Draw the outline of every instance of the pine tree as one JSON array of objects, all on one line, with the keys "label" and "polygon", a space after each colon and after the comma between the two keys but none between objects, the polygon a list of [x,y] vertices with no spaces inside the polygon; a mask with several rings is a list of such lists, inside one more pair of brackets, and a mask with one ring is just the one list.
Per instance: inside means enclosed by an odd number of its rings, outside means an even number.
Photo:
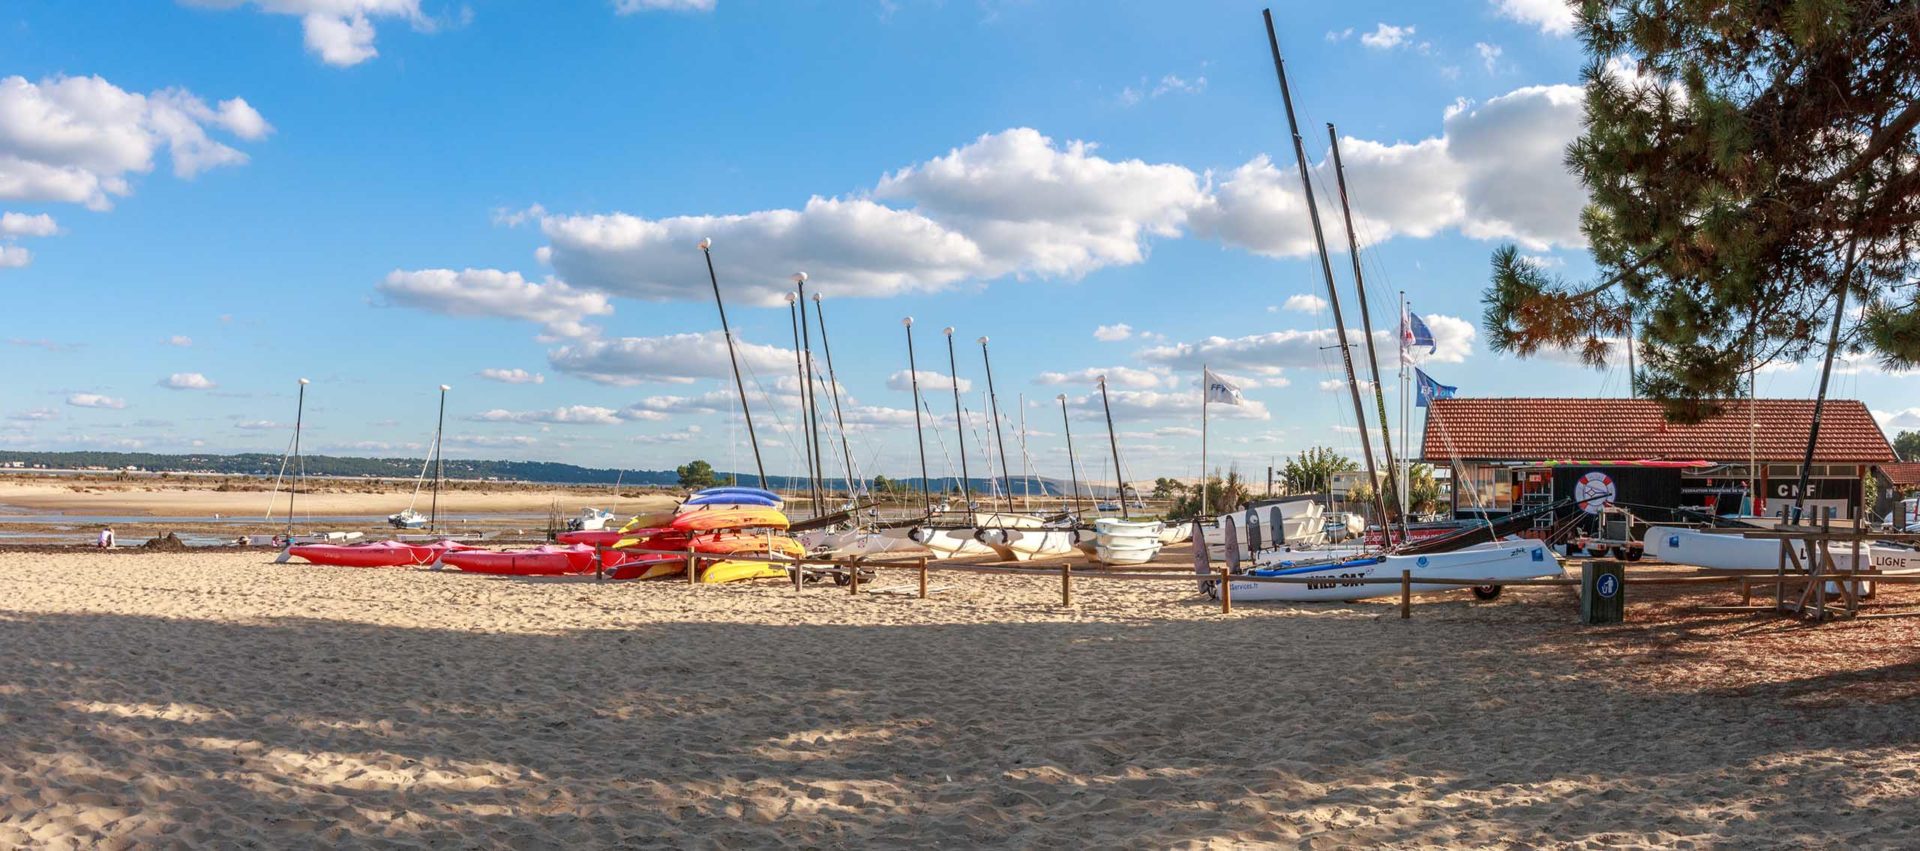
[{"label": "pine tree", "polygon": [[1920,259],[1920,4],[1902,0],[1585,0],[1578,20],[1586,52],[1586,129],[1567,151],[1567,163],[1591,194],[1581,222],[1601,277],[1585,285],[1559,280],[1506,246],[1495,252],[1484,317],[1492,349],[1527,356],[1545,348],[1572,349],[1594,366],[1618,355],[1609,341],[1633,330],[1644,364],[1636,387],[1681,420],[1711,415],[1718,401],[1739,396],[1746,372],[1766,363],[1822,355],[1843,285],[1850,303],[1842,349],[1869,352],[1892,369],[1920,366],[1920,307],[1914,278]]}]

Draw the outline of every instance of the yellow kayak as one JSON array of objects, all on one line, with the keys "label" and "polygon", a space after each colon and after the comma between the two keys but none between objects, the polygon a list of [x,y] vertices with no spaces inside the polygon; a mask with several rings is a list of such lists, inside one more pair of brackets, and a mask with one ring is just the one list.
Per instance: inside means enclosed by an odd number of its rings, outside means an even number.
[{"label": "yellow kayak", "polygon": [[771,578],[788,578],[788,571],[781,565],[755,561],[722,560],[705,563],[699,577],[700,583],[718,583]]}]

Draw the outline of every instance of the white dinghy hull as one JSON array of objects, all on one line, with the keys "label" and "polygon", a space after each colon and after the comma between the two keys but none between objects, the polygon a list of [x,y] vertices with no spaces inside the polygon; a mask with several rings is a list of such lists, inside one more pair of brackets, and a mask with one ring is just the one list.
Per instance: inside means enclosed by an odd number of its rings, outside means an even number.
[{"label": "white dinghy hull", "polygon": [[[1493,542],[1452,552],[1418,555],[1377,557],[1372,559],[1263,571],[1264,574],[1325,580],[1311,583],[1268,583],[1229,579],[1233,601],[1287,601],[1300,602],[1347,601],[1400,595],[1401,587],[1397,582],[1403,570],[1411,573],[1411,590],[1415,593],[1464,590],[1462,585],[1422,582],[1430,579],[1487,580],[1487,586],[1527,579],[1562,577],[1564,569],[1545,543],[1535,540]],[[1356,580],[1391,579],[1395,582],[1363,583]],[[1217,597],[1218,586],[1210,583],[1210,593]]]},{"label": "white dinghy hull", "polygon": [[1095,522],[1096,539],[1095,556],[1102,563],[1118,565],[1131,565],[1142,564],[1152,560],[1162,547],[1163,524],[1157,521],[1127,521],[1107,518]]},{"label": "white dinghy hull", "polygon": [[1077,549],[1073,529],[983,527],[977,530],[976,537],[985,545],[991,548],[1003,558],[1019,561],[1072,554]]}]

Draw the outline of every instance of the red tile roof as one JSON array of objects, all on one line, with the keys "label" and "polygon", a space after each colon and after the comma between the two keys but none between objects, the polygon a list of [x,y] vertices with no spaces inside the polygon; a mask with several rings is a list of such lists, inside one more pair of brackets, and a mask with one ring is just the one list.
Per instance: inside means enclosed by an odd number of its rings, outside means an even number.
[{"label": "red tile roof", "polygon": [[1920,462],[1908,462],[1904,463],[1892,463],[1880,464],[1879,468],[1894,486],[1904,489],[1920,486]]},{"label": "red tile roof", "polygon": [[[1814,404],[1812,400],[1761,399],[1750,408],[1747,400],[1730,401],[1721,415],[1693,425],[1667,422],[1655,401],[1589,398],[1457,398],[1434,401],[1428,411],[1422,445],[1422,458],[1443,463],[1451,459],[1501,461],[1675,459],[1735,462],[1750,456],[1750,420],[1752,451],[1763,461],[1797,464],[1803,457]],[[1857,400],[1828,400],[1824,409],[1815,462],[1887,464],[1898,459],[1868,408]]]}]

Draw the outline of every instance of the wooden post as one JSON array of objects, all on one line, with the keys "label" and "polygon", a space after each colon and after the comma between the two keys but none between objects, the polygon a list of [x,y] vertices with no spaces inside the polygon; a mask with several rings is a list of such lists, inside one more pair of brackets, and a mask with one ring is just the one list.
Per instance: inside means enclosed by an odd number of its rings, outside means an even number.
[{"label": "wooden post", "polygon": [[928,598],[928,559],[922,556],[918,561],[918,598],[923,600]]},{"label": "wooden post", "polygon": [[697,584],[698,580],[696,570],[696,564],[695,551],[690,548],[686,553],[686,567],[685,571],[687,578],[687,582],[690,586]]},{"label": "wooden post", "polygon": [[1404,568],[1401,572],[1401,619],[1410,619],[1411,609],[1411,593],[1410,570]]},{"label": "wooden post", "polygon": [[1060,569],[1062,586],[1061,587],[1061,606],[1069,608],[1073,605],[1072,600],[1071,569],[1070,563],[1063,563]]},{"label": "wooden post", "polygon": [[1222,607],[1222,614],[1231,614],[1231,588],[1229,579],[1230,575],[1226,566],[1221,565],[1219,575],[1220,596]]},{"label": "wooden post", "polygon": [[806,556],[803,552],[803,556],[799,559],[794,561],[790,567],[791,575],[791,579],[795,593],[803,591],[804,574],[806,567],[805,560]]},{"label": "wooden post", "polygon": [[604,544],[596,544],[594,561],[596,582],[604,581],[604,555],[605,549]]},{"label": "wooden post", "polygon": [[850,594],[857,595],[859,591],[860,573],[857,564],[849,563],[843,565],[835,565],[848,570]]}]

